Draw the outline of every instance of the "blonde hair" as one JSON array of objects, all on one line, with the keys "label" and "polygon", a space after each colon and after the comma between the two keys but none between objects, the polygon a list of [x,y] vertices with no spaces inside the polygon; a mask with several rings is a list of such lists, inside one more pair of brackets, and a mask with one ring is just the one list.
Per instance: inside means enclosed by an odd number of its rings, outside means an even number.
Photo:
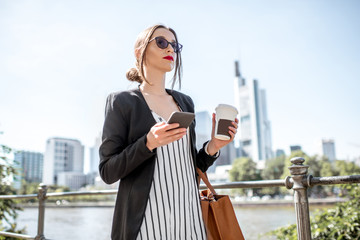
[{"label": "blonde hair", "polygon": [[[134,49],[139,52],[139,58],[136,58],[135,68],[132,68],[127,71],[126,76],[129,81],[135,81],[141,83],[144,81],[150,84],[146,79],[144,75],[144,60],[146,56],[145,52],[151,38],[156,29],[163,28],[168,30],[174,34],[176,42],[178,42],[177,36],[174,30],[170,28],[160,24],[159,25],[155,25],[148,28],[141,32],[137,38]],[[175,71],[172,80],[172,90],[178,77],[179,85],[179,89],[181,86],[182,65],[181,54],[179,51],[176,55],[175,66]]]}]

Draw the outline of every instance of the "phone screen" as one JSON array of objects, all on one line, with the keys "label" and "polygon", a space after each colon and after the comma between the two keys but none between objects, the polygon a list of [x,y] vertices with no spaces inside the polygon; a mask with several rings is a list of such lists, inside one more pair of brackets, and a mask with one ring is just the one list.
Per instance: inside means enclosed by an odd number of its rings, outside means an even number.
[{"label": "phone screen", "polygon": [[194,113],[186,112],[173,112],[170,117],[168,121],[169,125],[171,123],[178,123],[180,124],[179,128],[188,128],[191,123],[194,119],[195,118],[195,114]]}]

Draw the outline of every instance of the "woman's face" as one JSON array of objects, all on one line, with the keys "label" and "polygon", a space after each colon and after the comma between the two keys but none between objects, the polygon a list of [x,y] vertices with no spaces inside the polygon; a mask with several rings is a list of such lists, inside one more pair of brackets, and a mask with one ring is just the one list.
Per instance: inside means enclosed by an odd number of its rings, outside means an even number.
[{"label": "woman's face", "polygon": [[145,54],[145,59],[144,64],[148,69],[152,69],[164,72],[170,72],[174,67],[174,63],[176,59],[176,54],[173,48],[170,44],[164,49],[158,48],[155,37],[161,37],[165,39],[169,42],[176,42],[175,37],[172,32],[164,28],[157,28],[154,32],[150,40],[153,39],[148,45]]}]

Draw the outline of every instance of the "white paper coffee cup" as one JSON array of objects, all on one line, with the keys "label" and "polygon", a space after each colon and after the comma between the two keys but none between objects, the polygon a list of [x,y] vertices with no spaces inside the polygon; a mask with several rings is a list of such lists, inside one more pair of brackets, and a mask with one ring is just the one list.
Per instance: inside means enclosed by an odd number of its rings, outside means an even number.
[{"label": "white paper coffee cup", "polygon": [[232,137],[229,133],[229,126],[233,126],[232,123],[235,119],[238,112],[236,108],[230,105],[224,104],[220,104],[215,108],[216,114],[215,137],[216,138],[222,140],[228,140]]}]

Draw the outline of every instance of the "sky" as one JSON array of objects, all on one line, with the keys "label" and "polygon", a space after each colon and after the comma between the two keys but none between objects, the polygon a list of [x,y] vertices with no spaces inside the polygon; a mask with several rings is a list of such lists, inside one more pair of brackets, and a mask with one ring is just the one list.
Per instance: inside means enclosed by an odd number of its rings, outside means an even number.
[{"label": "sky", "polygon": [[[266,90],[268,118],[271,122],[273,150],[282,149],[289,155],[289,145],[301,145],[303,150],[310,155],[318,153],[317,144],[323,138],[335,139],[336,155],[338,159],[352,159],[360,156],[360,93],[360,2],[355,0],[316,0],[290,1],[282,0],[246,1],[242,0],[226,1],[203,0],[195,1],[110,1],[78,0],[50,1],[46,0],[22,1],[0,0],[0,133],[0,142],[18,150],[45,151],[46,139],[54,137],[78,138],[86,148],[93,146],[102,129],[106,96],[112,92],[138,87],[126,79],[125,72],[134,66],[134,45],[137,35],[146,28],[154,24],[162,23],[175,29],[180,43],[184,45],[182,53],[183,67],[182,92],[191,96],[195,102],[196,110],[213,112],[218,103],[234,104],[234,60],[240,61],[241,75],[249,81],[257,78],[261,88]],[[173,73],[169,73],[167,86],[171,87],[170,80]]]}]

